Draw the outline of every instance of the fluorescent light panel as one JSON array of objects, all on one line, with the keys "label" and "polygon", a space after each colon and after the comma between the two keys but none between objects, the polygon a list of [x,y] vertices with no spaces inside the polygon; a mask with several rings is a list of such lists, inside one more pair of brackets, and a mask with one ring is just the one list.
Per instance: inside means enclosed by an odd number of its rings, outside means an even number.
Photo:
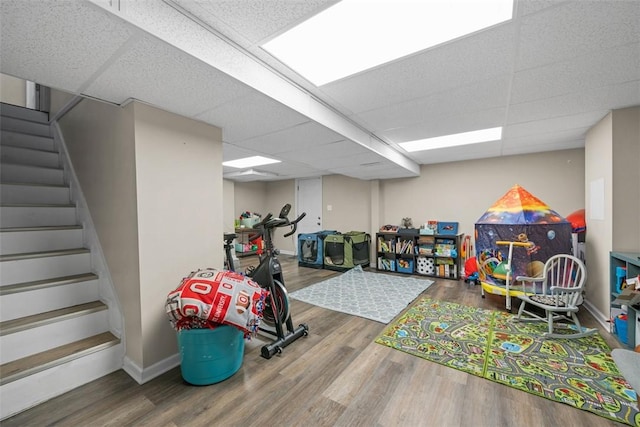
[{"label": "fluorescent light panel", "polygon": [[513,12],[513,0],[343,0],[263,45],[264,49],[311,82],[319,86],[356,73],[511,19]]},{"label": "fluorescent light panel", "polygon": [[253,156],[251,157],[244,158],[231,161],[223,162],[223,166],[238,168],[247,168],[269,164],[278,163],[281,161],[261,156]]},{"label": "fluorescent light panel", "polygon": [[502,127],[496,127],[487,129],[455,134],[400,143],[399,144],[402,148],[409,152],[421,151],[435,149],[451,147],[500,140],[502,137]]}]

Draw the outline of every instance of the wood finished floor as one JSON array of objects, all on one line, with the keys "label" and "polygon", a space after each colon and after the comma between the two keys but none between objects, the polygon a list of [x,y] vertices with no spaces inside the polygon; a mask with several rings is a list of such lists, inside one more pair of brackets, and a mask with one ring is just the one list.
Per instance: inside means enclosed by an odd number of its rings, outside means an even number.
[{"label": "wood finished floor", "polygon": [[[310,335],[300,339],[269,360],[260,357],[261,342],[255,339],[246,345],[243,365],[235,375],[220,383],[207,386],[191,386],[184,382],[178,367],[143,385],[139,385],[121,370],[51,400],[2,422],[2,427],[23,426],[303,426],[556,426],[623,426],[598,416],[418,358],[375,343],[374,339],[383,331],[386,325],[292,300],[293,324],[308,323]],[[438,280],[423,293],[433,298],[493,309],[504,309],[504,300],[493,296],[482,299],[479,286],[469,286],[461,281]],[[280,256],[289,292],[340,273],[320,269],[299,268],[294,257]],[[581,310],[581,319],[586,326],[600,327],[585,310]],[[242,267],[258,263],[256,256],[241,259]],[[600,330],[612,348],[619,346],[607,332]]]}]

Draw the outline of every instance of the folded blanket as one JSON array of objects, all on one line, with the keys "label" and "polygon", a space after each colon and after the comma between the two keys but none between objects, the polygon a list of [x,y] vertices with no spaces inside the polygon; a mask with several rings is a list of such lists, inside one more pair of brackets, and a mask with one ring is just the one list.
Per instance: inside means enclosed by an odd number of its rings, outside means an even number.
[{"label": "folded blanket", "polygon": [[168,294],[165,309],[172,325],[176,330],[202,328],[214,328],[218,325],[225,324],[234,326],[242,331],[247,338],[256,333],[261,320],[265,301],[269,291],[262,288],[254,281],[242,274],[230,271],[207,268],[195,271],[182,280],[178,288]]}]

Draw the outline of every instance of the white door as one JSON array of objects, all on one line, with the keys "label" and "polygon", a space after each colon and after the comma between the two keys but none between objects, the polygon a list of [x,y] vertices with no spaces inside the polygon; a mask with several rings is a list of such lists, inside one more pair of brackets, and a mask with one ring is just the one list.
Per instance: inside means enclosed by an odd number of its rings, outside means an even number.
[{"label": "white door", "polygon": [[297,232],[298,234],[318,232],[322,230],[322,177],[316,177],[318,178],[298,179],[296,185],[296,205],[297,209],[296,214],[299,215],[304,211],[307,215],[298,223]]}]

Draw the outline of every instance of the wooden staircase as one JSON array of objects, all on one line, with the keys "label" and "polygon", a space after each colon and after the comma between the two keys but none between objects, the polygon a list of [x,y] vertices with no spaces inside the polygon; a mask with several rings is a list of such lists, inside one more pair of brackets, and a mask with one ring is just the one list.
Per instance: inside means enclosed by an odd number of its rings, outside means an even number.
[{"label": "wooden staircase", "polygon": [[110,319],[120,311],[104,302],[101,279],[95,272],[92,252],[86,248],[86,231],[82,225],[66,171],[46,114],[1,103],[0,183],[0,419],[4,419],[72,389],[121,368],[123,361],[123,345]]}]

